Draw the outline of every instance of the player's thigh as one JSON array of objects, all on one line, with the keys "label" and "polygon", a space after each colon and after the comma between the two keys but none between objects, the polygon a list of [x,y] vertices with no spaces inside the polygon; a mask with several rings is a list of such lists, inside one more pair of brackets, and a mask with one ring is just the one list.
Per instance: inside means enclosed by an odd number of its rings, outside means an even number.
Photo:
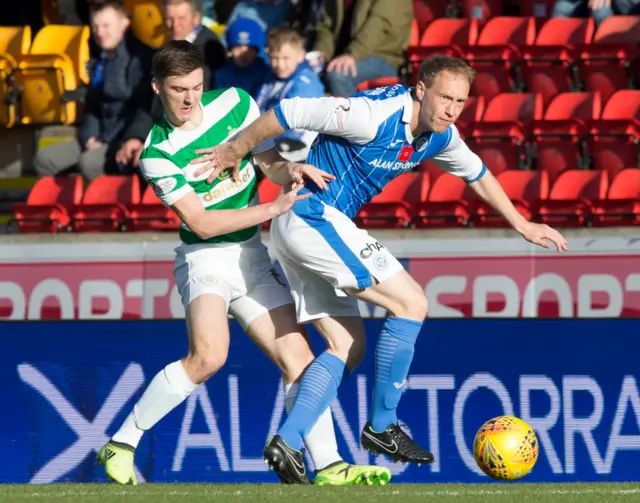
[{"label": "player's thigh", "polygon": [[422,322],[427,315],[428,309],[428,303],[427,298],[423,289],[411,276],[406,270],[403,269],[392,276],[363,290],[354,290],[349,292],[360,300],[380,306],[384,308],[394,316],[398,316]]},{"label": "player's thigh", "polygon": [[293,383],[299,380],[308,366],[313,361],[314,356],[308,342],[304,328],[296,322],[294,304],[286,304],[268,311],[264,313],[250,323],[246,330],[247,334],[255,343],[282,371],[285,384]]},{"label": "player's thigh", "polygon": [[173,275],[185,309],[189,341],[189,351],[185,360],[185,368],[195,382],[201,382],[217,371],[226,361],[229,345],[228,306],[234,294],[234,280],[238,275],[232,263],[221,269],[219,262],[224,258],[217,255],[214,250],[191,248],[198,251],[185,253],[178,251]]},{"label": "player's thigh", "polygon": [[346,362],[348,368],[351,370],[358,366],[365,354],[366,344],[366,335],[361,317],[359,316],[338,316],[336,317],[326,317],[314,320],[313,324],[316,329],[325,339],[331,352],[339,357]]},{"label": "player's thigh", "polygon": [[287,283],[273,266],[266,247],[257,245],[243,252],[241,263],[247,282],[247,293],[231,301],[229,311],[240,324],[249,336],[282,371],[286,383],[294,382],[314,358],[303,334],[303,330],[296,321],[294,303]]},{"label": "player's thigh", "polygon": [[218,294],[208,293],[200,295],[189,303],[186,310],[186,318],[189,349],[184,361],[185,368],[191,379],[196,383],[203,382],[220,369],[226,361],[228,354],[230,337],[226,303],[225,299]]}]

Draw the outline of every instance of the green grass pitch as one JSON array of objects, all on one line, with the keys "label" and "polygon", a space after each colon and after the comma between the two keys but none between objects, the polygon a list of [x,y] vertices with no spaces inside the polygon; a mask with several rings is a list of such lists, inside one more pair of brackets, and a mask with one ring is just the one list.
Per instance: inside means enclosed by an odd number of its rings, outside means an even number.
[{"label": "green grass pitch", "polygon": [[135,487],[126,487],[108,484],[0,485],[0,502],[7,503],[31,501],[68,503],[107,502],[148,503],[213,501],[222,502],[260,502],[289,503],[306,502],[331,503],[335,502],[400,503],[417,502],[486,503],[527,503],[532,502],[591,503],[640,502],[640,483],[552,484],[484,484],[480,485],[452,484],[393,484],[383,487],[342,487],[284,486],[275,484],[145,484]]}]

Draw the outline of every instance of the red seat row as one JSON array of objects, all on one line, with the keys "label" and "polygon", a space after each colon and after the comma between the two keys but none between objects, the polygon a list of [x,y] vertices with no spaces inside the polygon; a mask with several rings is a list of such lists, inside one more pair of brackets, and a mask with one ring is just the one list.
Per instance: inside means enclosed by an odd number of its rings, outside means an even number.
[{"label": "red seat row", "polygon": [[25,203],[13,205],[14,218],[21,233],[36,232],[44,232],[53,233],[61,231],[92,232],[155,230],[177,229],[180,221],[173,211],[163,206],[150,185],[141,195],[139,178],[133,176],[101,176],[96,179],[84,190],[82,177],[46,177],[39,180],[32,189]]},{"label": "red seat row", "polygon": [[501,92],[518,91],[540,92],[546,104],[558,93],[574,90],[600,91],[605,100],[618,89],[631,88],[638,77],[637,55],[640,44],[640,16],[615,16],[606,19],[596,30],[593,19],[553,18],[546,21],[538,31],[535,17],[494,17],[481,28],[476,19],[437,19],[431,23],[408,50],[410,81],[415,84],[420,63],[431,54],[441,53],[465,59],[478,73],[471,90],[472,95],[490,98]]},{"label": "red seat row", "polygon": [[[93,181],[84,192],[81,178],[49,177],[39,180],[33,188],[26,203],[14,205],[14,216],[21,233],[44,232],[53,233],[61,231],[94,232],[165,230],[178,230],[180,223],[174,212],[162,205],[149,186],[141,196],[138,178],[122,176],[102,176]],[[546,171],[507,170],[497,175],[507,194],[524,216],[557,225],[640,225],[640,169],[630,168],[621,171],[610,183],[607,171],[567,170],[552,184]],[[455,225],[504,226],[504,222],[484,203],[477,199],[464,181],[449,175],[436,176],[417,172],[404,174],[393,180],[387,187],[359,212],[356,218],[358,224],[368,228],[434,227]],[[258,191],[261,202],[274,200],[281,187],[265,179],[260,182]]]}]

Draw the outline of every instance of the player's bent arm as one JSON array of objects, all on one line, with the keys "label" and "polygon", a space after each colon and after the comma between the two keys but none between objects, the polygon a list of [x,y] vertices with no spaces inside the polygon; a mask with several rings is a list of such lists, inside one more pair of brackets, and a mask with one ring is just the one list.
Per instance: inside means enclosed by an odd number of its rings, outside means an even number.
[{"label": "player's bent arm", "polygon": [[516,231],[523,233],[528,222],[516,209],[509,198],[504,191],[495,177],[490,171],[486,170],[482,177],[475,181],[469,184],[469,187],[484,200],[494,208],[497,212],[503,216]]},{"label": "player's bent arm", "polygon": [[180,218],[199,238],[204,240],[254,226],[269,220],[279,215],[277,209],[273,203],[267,203],[236,210],[205,210],[195,192],[190,191],[170,206]]},{"label": "player's bent arm", "polygon": [[369,101],[359,98],[351,99],[343,98],[293,98],[283,100],[242,131],[232,143],[237,157],[241,158],[262,143],[291,129],[300,129],[340,136],[357,143],[363,144],[372,140],[377,133],[378,123],[372,120],[372,112]]}]

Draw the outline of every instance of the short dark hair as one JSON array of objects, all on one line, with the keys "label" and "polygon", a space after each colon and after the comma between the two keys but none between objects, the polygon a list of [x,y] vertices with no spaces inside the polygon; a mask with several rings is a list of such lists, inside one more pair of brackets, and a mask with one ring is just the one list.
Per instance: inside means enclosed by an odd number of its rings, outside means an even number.
[{"label": "short dark hair", "polygon": [[154,78],[161,80],[173,76],[183,76],[205,66],[203,55],[199,49],[189,42],[185,40],[172,40],[157,51],[152,60],[152,73]]},{"label": "short dark hair", "polygon": [[472,68],[463,60],[459,58],[438,54],[436,54],[429,57],[422,62],[419,68],[418,75],[419,80],[423,82],[428,90],[433,85],[436,78],[442,71],[448,71],[452,73],[461,74],[468,78],[470,86],[473,82],[477,72]]},{"label": "short dark hair", "polygon": [[202,13],[202,0],[163,0],[162,4],[163,8],[169,5],[175,5],[183,3],[188,3],[190,6],[193,12]]},{"label": "short dark hair", "polygon": [[124,6],[122,1],[114,0],[91,0],[89,3],[89,9],[90,15],[93,15],[104,10],[108,8],[112,8],[113,9],[125,17],[131,16]]}]

